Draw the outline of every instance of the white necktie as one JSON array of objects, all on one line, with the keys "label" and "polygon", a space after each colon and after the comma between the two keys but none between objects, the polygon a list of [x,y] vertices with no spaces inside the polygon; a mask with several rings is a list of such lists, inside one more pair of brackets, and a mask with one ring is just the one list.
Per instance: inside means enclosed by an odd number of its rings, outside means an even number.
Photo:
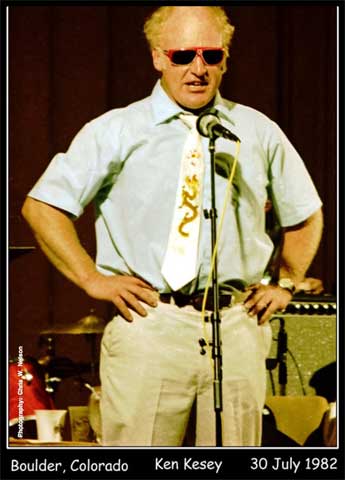
[{"label": "white necktie", "polygon": [[189,126],[190,130],[185,143],[182,156],[178,186],[174,213],[169,236],[168,245],[162,267],[162,274],[169,285],[174,291],[178,290],[191,281],[196,277],[200,223],[202,196],[202,190],[204,166],[201,138],[196,128],[196,123],[197,117],[190,114],[181,114],[180,117],[183,122]]}]

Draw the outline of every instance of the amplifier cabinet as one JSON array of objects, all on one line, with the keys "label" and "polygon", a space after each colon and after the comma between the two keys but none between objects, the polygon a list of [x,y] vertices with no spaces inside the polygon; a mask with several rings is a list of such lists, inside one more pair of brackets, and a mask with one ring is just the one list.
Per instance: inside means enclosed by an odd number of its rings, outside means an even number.
[{"label": "amplifier cabinet", "polygon": [[[313,313],[318,310],[316,307],[308,310],[308,313],[281,313],[271,318],[272,336],[272,343],[267,362],[267,395],[315,395],[315,389],[309,385],[310,380],[314,373],[329,364],[336,361],[337,343],[336,310],[335,303],[329,305],[331,313],[321,302],[322,314]],[[285,329],[285,348],[281,349],[278,358],[285,358],[280,353],[285,350],[286,381],[285,390],[281,390],[279,379],[280,364],[276,362],[278,351],[278,339],[279,331],[282,325]],[[288,310],[294,310],[293,305]],[[333,382],[334,378],[327,380]],[[284,370],[284,362],[281,374]],[[272,386],[273,381],[275,392]]]}]

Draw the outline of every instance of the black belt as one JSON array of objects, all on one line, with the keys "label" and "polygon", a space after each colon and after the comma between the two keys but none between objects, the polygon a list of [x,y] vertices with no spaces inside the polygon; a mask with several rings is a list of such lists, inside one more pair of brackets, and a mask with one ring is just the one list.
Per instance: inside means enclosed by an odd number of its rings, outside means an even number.
[{"label": "black belt", "polygon": [[[165,303],[172,303],[172,298],[175,304],[179,307],[183,307],[188,305],[192,305],[196,310],[201,311],[203,302],[204,292],[200,291],[194,294],[190,295],[186,295],[179,292],[169,293],[164,293],[160,294],[160,300]],[[230,307],[232,295],[229,293],[219,293],[219,308]],[[209,291],[206,302],[206,307],[204,309],[214,311],[214,300],[213,296],[212,291]]]}]

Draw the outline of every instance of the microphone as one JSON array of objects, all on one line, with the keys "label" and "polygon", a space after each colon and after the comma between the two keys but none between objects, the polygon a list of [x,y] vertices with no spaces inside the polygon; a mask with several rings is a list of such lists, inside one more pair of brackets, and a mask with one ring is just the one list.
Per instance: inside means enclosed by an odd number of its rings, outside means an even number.
[{"label": "microphone", "polygon": [[286,353],[288,351],[287,344],[287,333],[285,329],[285,320],[281,318],[280,321],[280,328],[278,334],[277,358],[277,360],[279,363],[278,376],[278,380],[280,387],[280,395],[286,395],[287,376]]},{"label": "microphone", "polygon": [[203,136],[213,138],[222,137],[235,142],[240,141],[238,137],[229,130],[224,127],[220,122],[217,113],[216,109],[212,108],[207,109],[199,115],[196,125],[198,132]]},{"label": "microphone", "polygon": [[288,349],[287,346],[287,333],[285,329],[285,323],[284,319],[280,318],[280,328],[278,334],[277,356],[278,361],[284,361],[285,357],[285,355]]}]

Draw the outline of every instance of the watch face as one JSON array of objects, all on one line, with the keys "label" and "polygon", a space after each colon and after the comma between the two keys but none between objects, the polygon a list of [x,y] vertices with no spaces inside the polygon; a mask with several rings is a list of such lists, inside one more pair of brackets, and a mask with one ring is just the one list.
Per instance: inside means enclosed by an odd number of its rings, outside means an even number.
[{"label": "watch face", "polygon": [[282,288],[288,289],[289,290],[293,292],[295,288],[295,286],[292,280],[288,278],[283,278],[278,281],[278,285]]}]

